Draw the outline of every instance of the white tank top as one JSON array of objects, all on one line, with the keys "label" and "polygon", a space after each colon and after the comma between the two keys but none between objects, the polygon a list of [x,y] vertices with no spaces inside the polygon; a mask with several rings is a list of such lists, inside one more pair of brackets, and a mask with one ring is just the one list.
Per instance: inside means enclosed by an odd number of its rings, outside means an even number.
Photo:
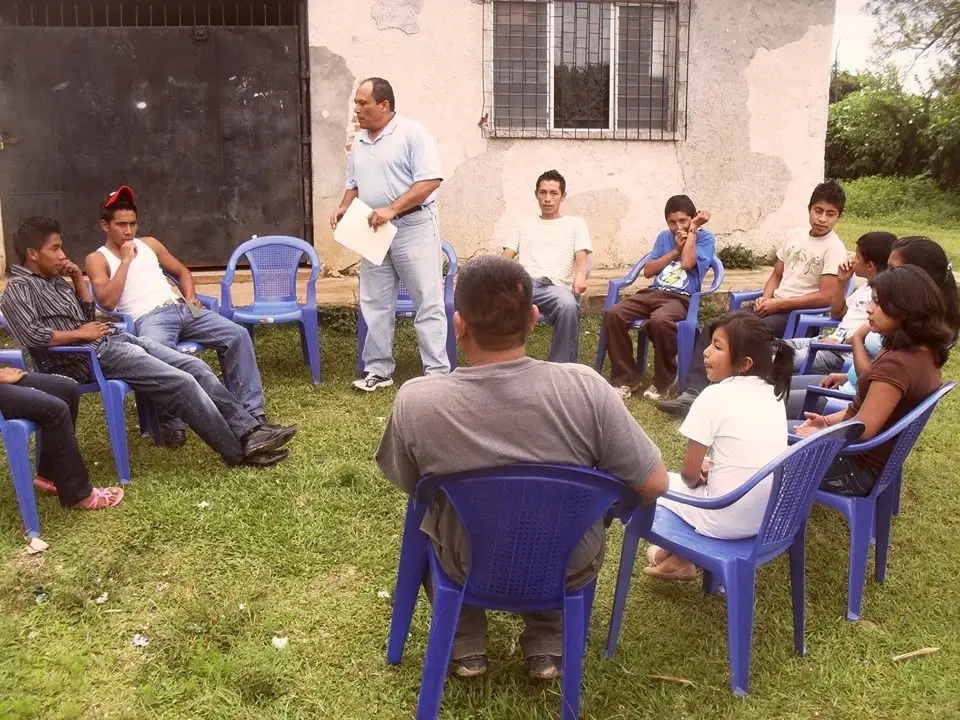
[{"label": "white tank top", "polygon": [[[131,315],[135,320],[169,301],[178,299],[163,272],[156,254],[147,244],[138,239],[133,239],[138,251],[128,269],[126,281],[115,310]],[[106,258],[110,272],[112,278],[121,264],[120,259],[103,245],[97,250]]]}]

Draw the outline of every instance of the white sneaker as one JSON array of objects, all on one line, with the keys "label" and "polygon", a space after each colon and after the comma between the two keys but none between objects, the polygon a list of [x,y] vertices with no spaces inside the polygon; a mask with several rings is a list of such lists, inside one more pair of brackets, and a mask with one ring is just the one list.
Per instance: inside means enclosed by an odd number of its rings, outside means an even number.
[{"label": "white sneaker", "polygon": [[364,377],[353,382],[353,386],[359,390],[370,393],[382,388],[391,387],[394,383],[392,379],[370,374]]},{"label": "white sneaker", "polygon": [[626,401],[632,396],[633,390],[630,386],[622,386],[618,388],[618,392],[622,400]]},{"label": "white sneaker", "polygon": [[661,400],[663,396],[656,388],[656,387],[652,385],[643,393],[643,397],[650,400],[656,402]]}]

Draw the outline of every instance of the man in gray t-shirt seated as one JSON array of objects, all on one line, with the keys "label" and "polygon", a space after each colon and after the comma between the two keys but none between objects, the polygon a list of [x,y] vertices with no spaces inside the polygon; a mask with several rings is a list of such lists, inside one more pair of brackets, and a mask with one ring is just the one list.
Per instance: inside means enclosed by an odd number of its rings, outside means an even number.
[{"label": "man in gray t-shirt seated", "polygon": [[[455,294],[457,340],[469,363],[448,375],[421,377],[406,382],[399,392],[375,458],[381,470],[397,486],[411,496],[421,476],[442,475],[521,462],[547,462],[593,467],[619,478],[635,489],[644,504],[653,502],[668,489],[667,474],[659,452],[627,410],[616,391],[598,374],[584,365],[550,363],[526,357],[525,340],[537,324],[538,311],[532,302],[532,279],[519,264],[500,257],[485,256],[469,262],[459,271]],[[553,679],[561,674],[562,618],[560,610],[524,615],[525,629],[519,640],[532,678]],[[469,541],[455,512],[441,497],[427,514],[421,529],[431,537],[441,565],[453,580],[463,583],[469,562]],[[464,677],[480,675],[486,670],[486,618],[483,609],[463,605],[452,654],[452,671]],[[604,555],[604,529],[600,522],[586,534],[573,553],[568,571],[568,587],[581,587],[597,574]]]}]

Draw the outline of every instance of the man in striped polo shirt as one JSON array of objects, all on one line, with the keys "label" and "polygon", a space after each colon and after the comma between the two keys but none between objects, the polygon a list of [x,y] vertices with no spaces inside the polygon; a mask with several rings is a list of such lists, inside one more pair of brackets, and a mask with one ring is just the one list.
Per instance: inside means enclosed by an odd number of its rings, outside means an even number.
[{"label": "man in striped polo shirt", "polygon": [[541,212],[539,217],[524,219],[515,228],[509,242],[503,249],[503,256],[509,259],[517,258],[533,279],[533,302],[554,327],[548,360],[552,362],[579,362],[579,328],[581,309],[580,298],[586,290],[588,271],[588,256],[592,251],[590,235],[586,223],[582,218],[561,215],[561,205],[566,196],[566,180],[557,170],[549,170],[538,177],[535,193]]}]

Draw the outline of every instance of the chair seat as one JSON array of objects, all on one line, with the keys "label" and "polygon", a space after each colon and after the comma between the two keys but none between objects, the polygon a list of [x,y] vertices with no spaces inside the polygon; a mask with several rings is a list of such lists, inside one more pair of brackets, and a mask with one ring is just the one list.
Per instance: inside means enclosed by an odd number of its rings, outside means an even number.
[{"label": "chair seat", "polygon": [[729,560],[748,559],[753,556],[757,541],[755,536],[739,540],[730,540],[711,538],[698,533],[694,528],[669,509],[657,506],[652,527],[652,535],[663,540],[664,545],[673,548],[682,548],[679,554],[698,565],[710,568]]},{"label": "chair seat", "polygon": [[853,512],[857,500],[865,502],[872,502],[869,498],[858,497],[840,495],[822,490],[818,490],[815,495],[815,502],[835,509],[846,517],[850,517]]},{"label": "chair seat", "polygon": [[240,324],[248,324],[297,322],[301,319],[304,306],[298,303],[290,301],[272,301],[270,302],[258,302],[251,305],[237,307],[233,313],[233,321]]}]

